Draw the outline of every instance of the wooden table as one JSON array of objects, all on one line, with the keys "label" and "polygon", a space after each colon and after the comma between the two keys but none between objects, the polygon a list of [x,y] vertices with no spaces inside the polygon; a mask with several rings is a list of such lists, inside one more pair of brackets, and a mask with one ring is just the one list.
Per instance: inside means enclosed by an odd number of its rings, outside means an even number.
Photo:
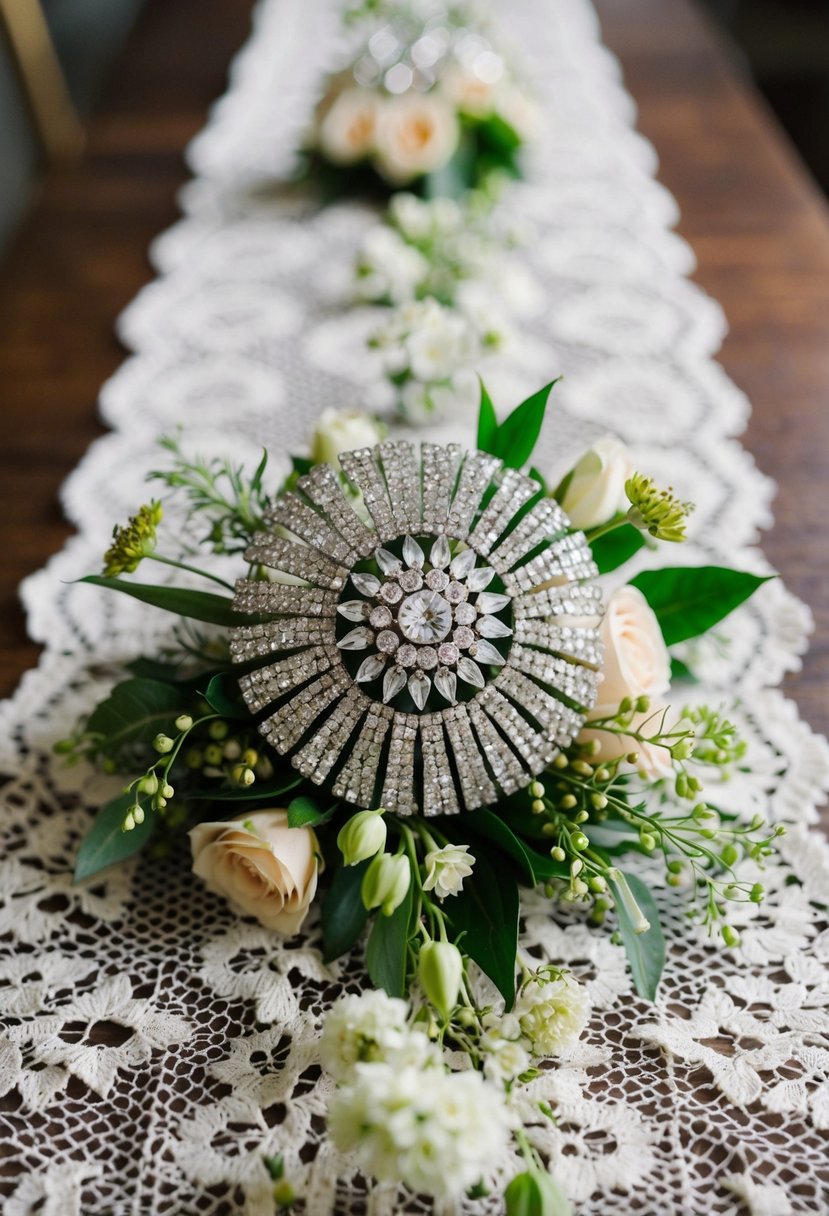
[{"label": "wooden table", "polygon": [[[640,106],[642,132],[655,143],[662,163],[661,179],[677,198],[682,215],[680,228],[699,258],[698,282],[723,304],[731,327],[721,362],[754,403],[754,415],[745,441],[762,469],[779,482],[776,528],[764,540],[765,551],[789,584],[816,612],[817,633],[801,674],[789,680],[789,690],[814,728],[829,732],[829,539],[824,482],[829,474],[829,209],[766,109],[688,0],[597,0],[608,44],[621,58],[628,87]],[[175,190],[186,178],[180,150],[203,123],[208,104],[223,91],[227,63],[247,34],[251,0],[149,0],[89,131],[88,153],[79,168],[51,176],[4,269],[0,286],[0,387],[4,436],[0,450],[0,515],[4,528],[4,558],[0,572],[0,695],[11,692],[23,671],[36,662],[38,648],[28,640],[16,598],[17,583],[58,549],[69,533],[56,501],[57,488],[101,430],[94,415],[98,389],[124,356],[113,334],[114,318],[152,276],[145,255],[149,240],[176,219]]]}]

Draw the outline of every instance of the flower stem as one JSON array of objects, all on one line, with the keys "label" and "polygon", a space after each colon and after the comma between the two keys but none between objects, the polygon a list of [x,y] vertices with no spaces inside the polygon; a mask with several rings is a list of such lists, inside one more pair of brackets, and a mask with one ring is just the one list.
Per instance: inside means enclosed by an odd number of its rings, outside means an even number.
[{"label": "flower stem", "polygon": [[194,574],[214,582],[232,592],[235,590],[234,586],[220,577],[185,563],[169,558],[163,556],[156,553],[147,554],[148,559]]}]

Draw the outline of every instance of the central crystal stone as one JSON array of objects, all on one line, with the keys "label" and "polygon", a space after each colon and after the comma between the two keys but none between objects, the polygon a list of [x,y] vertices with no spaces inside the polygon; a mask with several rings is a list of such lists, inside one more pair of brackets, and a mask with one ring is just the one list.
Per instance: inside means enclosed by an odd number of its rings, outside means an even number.
[{"label": "central crystal stone", "polygon": [[398,625],[401,632],[409,641],[426,645],[433,645],[442,641],[449,633],[453,626],[452,609],[446,599],[435,591],[424,589],[405,598],[398,609]]}]

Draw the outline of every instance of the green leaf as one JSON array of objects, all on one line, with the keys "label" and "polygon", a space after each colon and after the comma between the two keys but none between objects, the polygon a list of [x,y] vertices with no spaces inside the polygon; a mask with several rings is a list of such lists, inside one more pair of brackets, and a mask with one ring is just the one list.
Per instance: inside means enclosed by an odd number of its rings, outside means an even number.
[{"label": "green leaf", "polygon": [[366,951],[366,964],[369,977],[376,986],[384,988],[390,996],[403,998],[406,994],[406,982],[408,947],[413,900],[413,885],[411,882],[406,895],[401,903],[389,917],[379,912],[375,916]]},{"label": "green leaf", "polygon": [[91,828],[82,841],[77,854],[74,876],[74,883],[82,882],[106,867],[126,860],[138,852],[146,845],[153,833],[155,825],[154,814],[147,812],[147,800],[141,800],[145,811],[144,821],[129,832],[122,832],[121,826],[126,815],[135,801],[132,793],[125,793],[106,804],[100,809]]},{"label": "green leaf", "polygon": [[650,924],[650,929],[638,935],[634,929],[634,924],[617,883],[609,879],[614,896],[620,931],[637,993],[649,1001],[654,1000],[665,962],[665,943],[655,902],[647,885],[634,875],[626,874],[627,883],[634,898]]},{"label": "green leaf", "polygon": [[366,860],[350,867],[341,865],[337,867],[322,903],[321,915],[323,939],[323,957],[325,962],[330,962],[351,950],[360,938],[368,919],[368,913],[361,900],[361,884],[370,860]]},{"label": "green leaf", "polygon": [[513,862],[518,869],[525,885],[534,886],[538,880],[528,850],[503,819],[487,809],[481,809],[463,816],[453,817],[459,820],[456,829],[454,823],[447,826],[447,833],[451,835],[453,828],[462,835],[471,835],[472,839],[467,841],[475,854],[475,837],[481,837],[495,845],[499,854]]},{"label": "green leaf", "polygon": [[761,576],[717,566],[671,568],[642,572],[631,583],[642,592],[658,619],[666,644],[670,646],[706,632],[744,602],[764,583],[774,576]]},{"label": "green leaf", "polygon": [[526,463],[531,455],[540,434],[550,393],[557,380],[556,379],[516,407],[499,427],[493,441],[491,452],[501,458],[507,467],[520,468]]},{"label": "green leaf", "polygon": [[517,883],[489,851],[478,847],[473,878],[466,881],[461,892],[445,901],[443,909],[453,929],[453,937],[463,951],[489,976],[504,998],[508,1010],[512,1007],[515,997],[515,979],[519,908]]},{"label": "green leaf", "polygon": [[492,453],[492,445],[498,430],[498,423],[493,404],[489,394],[482,379],[480,379],[480,401],[477,434],[477,447],[481,452]]},{"label": "green leaf", "polygon": [[116,685],[108,697],[96,707],[89,718],[86,727],[86,733],[101,737],[101,748],[115,754],[128,744],[150,744],[158,733],[172,730],[175,719],[182,711],[182,688],[157,680],[134,678]]},{"label": "green leaf", "polygon": [[672,682],[698,683],[697,677],[684,661],[672,655],[671,660],[671,678]]},{"label": "green leaf", "polygon": [[95,575],[82,577],[79,582],[119,591],[140,601],[187,618],[222,626],[231,626],[255,622],[257,618],[236,613],[232,608],[232,599],[223,596],[191,589],[157,585],[134,583],[121,579]]},{"label": "green leaf", "polygon": [[593,541],[590,546],[594,559],[601,574],[611,572],[626,562],[646,544],[645,539],[641,531],[629,523],[625,523]]},{"label": "green leaf", "polygon": [[292,800],[288,807],[288,826],[293,828],[318,826],[329,821],[336,811],[338,803],[324,811],[310,798],[302,796]]},{"label": "green leaf", "polygon": [[253,716],[243,701],[236,676],[228,672],[215,674],[210,680],[203,695],[210,707],[224,718],[243,720],[251,720]]}]

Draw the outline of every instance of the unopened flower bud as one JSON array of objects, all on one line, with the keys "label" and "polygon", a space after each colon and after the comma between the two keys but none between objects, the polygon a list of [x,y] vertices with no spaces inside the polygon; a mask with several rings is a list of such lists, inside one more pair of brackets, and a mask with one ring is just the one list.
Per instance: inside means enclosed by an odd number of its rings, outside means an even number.
[{"label": "unopened flower bud", "polygon": [[564,849],[559,846],[554,846],[550,851],[551,858],[556,861],[563,862],[566,856]]},{"label": "unopened flower bud", "polygon": [[191,716],[185,713],[176,718],[174,725],[179,732],[183,732],[189,730],[193,724],[193,720]]},{"label": "unopened flower bud", "polygon": [[201,768],[204,761],[203,753],[198,749],[193,748],[187,751],[185,758],[185,762],[188,768],[195,770]]},{"label": "unopened flower bud", "polygon": [[242,750],[239,741],[235,739],[230,739],[224,744],[222,753],[224,758],[228,760],[238,760],[241,756]]},{"label": "unopened flower bud", "polygon": [[243,753],[241,758],[243,763],[248,767],[253,768],[257,765],[259,758],[257,751],[252,748],[248,748]]},{"label": "unopened flower bud", "polygon": [[387,837],[387,829],[382,814],[375,811],[367,810],[357,813],[348,820],[338,834],[337,844],[343,856],[345,866],[353,866],[384,851]]},{"label": "unopened flower bud", "polygon": [[153,747],[159,754],[166,754],[170,752],[174,745],[174,741],[165,734],[160,733],[153,739]]},{"label": "unopened flower bud", "polygon": [[577,804],[577,798],[571,794],[567,794],[560,800],[559,805],[561,809],[566,810],[573,809]]},{"label": "unopened flower bud", "polygon": [[650,852],[656,847],[656,838],[651,834],[643,831],[640,835],[640,845],[646,850]]},{"label": "unopened flower bud", "polygon": [[544,813],[545,809],[545,804],[542,799],[538,798],[531,803],[531,812],[536,815]]},{"label": "unopened flower bud", "polygon": [[740,942],[739,934],[730,926],[726,924],[721,927],[721,935],[724,942],[727,947],[732,948],[739,946]]},{"label": "unopened flower bud", "polygon": [[729,842],[722,848],[720,856],[725,865],[729,866],[733,866],[739,858],[739,851],[735,845]]},{"label": "unopened flower bud", "polygon": [[578,850],[586,849],[589,845],[589,841],[586,835],[580,832],[576,832],[571,837],[571,843],[574,848]]},{"label": "unopened flower bud", "polygon": [[692,756],[694,748],[694,742],[691,737],[686,736],[675,743],[670,750],[673,759],[680,762],[688,759]]},{"label": "unopened flower bud", "polygon": [[538,1167],[533,1167],[513,1178],[504,1192],[506,1216],[568,1216],[571,1210],[565,1197],[551,1176]]},{"label": "unopened flower bud", "polygon": [[380,908],[383,915],[390,916],[402,902],[408,891],[411,880],[411,874],[408,859],[401,855],[381,854],[373,858],[363,878],[361,889],[362,902],[367,909]]},{"label": "unopened flower bud", "polygon": [[286,1209],[292,1206],[297,1198],[295,1190],[292,1184],[287,1179],[282,1179],[275,1184],[273,1190],[273,1199],[278,1209]]},{"label": "unopened flower bud", "polygon": [[221,720],[217,720],[210,723],[209,730],[209,734],[212,739],[216,741],[220,741],[226,738],[229,732],[229,728],[227,723]]},{"label": "unopened flower bud", "polygon": [[764,898],[765,892],[763,885],[758,882],[753,885],[750,891],[749,896],[750,901],[758,904],[762,902]]},{"label": "unopened flower bud", "polygon": [[602,810],[606,808],[608,804],[608,800],[606,796],[597,792],[591,794],[590,799],[592,806],[597,810]]},{"label": "unopened flower bud", "polygon": [[143,807],[138,803],[132,810],[132,816],[135,824],[139,825],[144,822],[145,814]]},{"label": "unopened flower bud", "polygon": [[529,796],[534,799],[539,799],[544,797],[545,791],[544,785],[538,781],[533,781],[528,788]]},{"label": "unopened flower bud", "polygon": [[635,704],[635,711],[639,714],[647,713],[650,708],[650,698],[645,695],[637,697]]},{"label": "unopened flower bud", "polygon": [[601,894],[607,891],[607,883],[604,877],[600,875],[593,875],[588,881],[589,888],[592,892]]},{"label": "unopened flower bud", "polygon": [[204,759],[207,764],[214,767],[221,764],[223,757],[222,748],[217,744],[213,743],[208,745],[205,749],[204,754]]},{"label": "unopened flower bud", "polygon": [[239,764],[234,766],[231,773],[232,778],[236,784],[243,787],[247,787],[254,783],[255,779],[255,775],[252,769],[243,764]]},{"label": "unopened flower bud", "polygon": [[122,822],[122,832],[131,832],[135,827],[135,823],[133,811],[129,811]]},{"label": "unopened flower bud", "polygon": [[615,886],[618,899],[623,906],[633,926],[635,934],[640,935],[650,929],[650,923],[642,911],[635,899],[624,874],[615,867],[607,873]]},{"label": "unopened flower bud", "polygon": [[156,773],[147,773],[138,783],[138,791],[143,794],[152,795],[156,793],[159,787],[158,779]]},{"label": "unopened flower bud", "polygon": [[457,1003],[463,971],[463,961],[459,949],[452,943],[440,941],[431,941],[424,944],[420,950],[418,967],[418,977],[426,997],[444,1017],[448,1018],[450,1012]]},{"label": "unopened flower bud", "polygon": [[563,753],[559,753],[555,758],[553,762],[554,768],[561,770],[567,768],[569,763],[568,757]]}]

